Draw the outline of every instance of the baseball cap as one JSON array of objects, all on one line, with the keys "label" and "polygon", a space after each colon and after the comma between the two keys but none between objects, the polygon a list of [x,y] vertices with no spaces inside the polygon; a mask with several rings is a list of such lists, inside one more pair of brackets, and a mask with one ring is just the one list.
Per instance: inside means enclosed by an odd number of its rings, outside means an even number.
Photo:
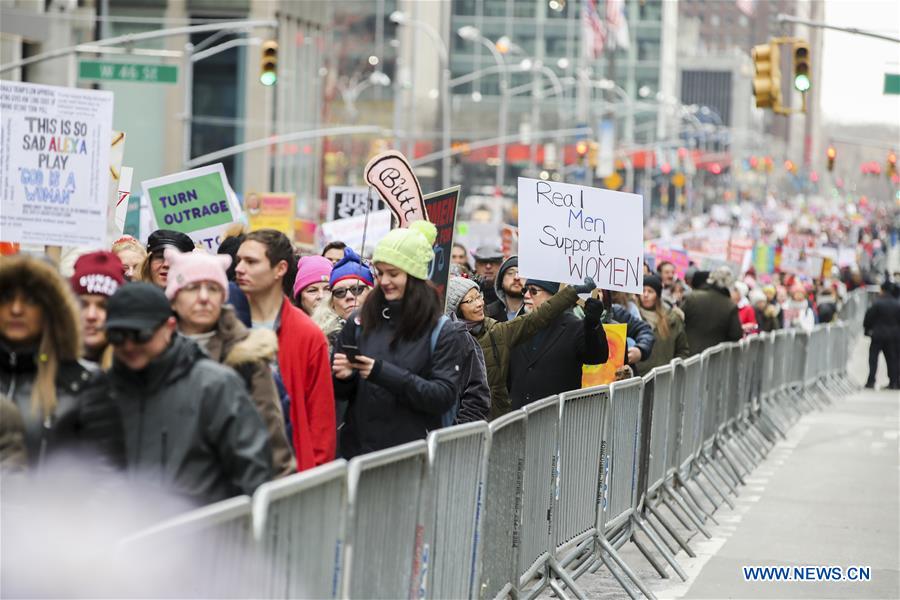
[{"label": "baseball cap", "polygon": [[172,315],[172,310],[163,290],[154,284],[143,282],[133,282],[121,286],[109,300],[107,304],[107,317],[105,326],[107,330],[116,329],[144,330],[157,328],[168,318]]}]

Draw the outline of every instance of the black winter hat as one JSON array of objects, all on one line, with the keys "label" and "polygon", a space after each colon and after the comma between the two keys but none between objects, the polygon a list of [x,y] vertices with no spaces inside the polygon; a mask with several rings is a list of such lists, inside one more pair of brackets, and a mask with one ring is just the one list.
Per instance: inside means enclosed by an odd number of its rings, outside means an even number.
[{"label": "black winter hat", "polygon": [[645,275],[643,278],[643,285],[652,288],[656,292],[657,296],[661,296],[662,292],[662,282],[659,276],[652,275]]},{"label": "black winter hat", "polygon": [[183,253],[190,252],[195,249],[195,245],[189,236],[181,232],[165,229],[158,229],[150,234],[148,239],[147,248],[148,253],[161,252],[168,247],[175,248]]},{"label": "black winter hat", "polygon": [[529,278],[526,282],[526,287],[531,286],[535,286],[541,288],[545,290],[550,294],[554,294],[558,293],[560,287],[560,283],[556,282],[552,282],[544,280],[534,279]]}]

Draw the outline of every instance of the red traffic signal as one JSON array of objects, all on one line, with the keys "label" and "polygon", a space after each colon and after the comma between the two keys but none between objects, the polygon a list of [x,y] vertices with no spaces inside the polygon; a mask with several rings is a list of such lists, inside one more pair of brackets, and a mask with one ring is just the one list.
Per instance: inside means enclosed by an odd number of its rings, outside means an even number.
[{"label": "red traffic signal", "polygon": [[836,148],[833,146],[829,146],[826,151],[827,159],[827,165],[828,171],[833,171],[834,167],[834,164],[836,156]]}]

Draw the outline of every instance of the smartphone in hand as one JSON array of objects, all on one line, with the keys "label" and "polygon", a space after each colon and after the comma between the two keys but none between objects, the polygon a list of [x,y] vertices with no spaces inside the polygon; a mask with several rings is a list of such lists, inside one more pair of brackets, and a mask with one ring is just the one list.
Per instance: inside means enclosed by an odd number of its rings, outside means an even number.
[{"label": "smartphone in hand", "polygon": [[359,352],[358,345],[344,344],[342,348],[343,353],[346,355],[348,362],[354,363]]}]

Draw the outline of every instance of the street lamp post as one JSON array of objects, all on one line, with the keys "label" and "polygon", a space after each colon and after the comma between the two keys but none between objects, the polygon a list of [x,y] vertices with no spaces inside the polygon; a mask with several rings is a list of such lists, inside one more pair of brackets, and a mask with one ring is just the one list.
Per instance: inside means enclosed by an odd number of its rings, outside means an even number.
[{"label": "street lamp post", "polygon": [[[442,144],[445,149],[450,147],[450,118],[449,85],[450,76],[448,48],[438,32],[428,23],[407,17],[402,11],[394,11],[390,16],[390,20],[399,25],[408,25],[422,30],[431,39],[438,51],[442,67],[441,87],[442,137]],[[442,162],[442,187],[447,188],[450,184],[450,156],[448,155]]]},{"label": "street lamp post", "polygon": [[458,31],[458,35],[465,40],[479,42],[489,49],[493,56],[501,75],[500,86],[500,105],[498,119],[498,138],[501,140],[498,147],[498,163],[496,171],[495,186],[497,193],[502,194],[502,188],[505,182],[506,146],[505,136],[507,127],[509,96],[509,71],[504,68],[506,65],[502,55],[495,44],[483,36],[477,28],[470,26],[463,26]]}]

